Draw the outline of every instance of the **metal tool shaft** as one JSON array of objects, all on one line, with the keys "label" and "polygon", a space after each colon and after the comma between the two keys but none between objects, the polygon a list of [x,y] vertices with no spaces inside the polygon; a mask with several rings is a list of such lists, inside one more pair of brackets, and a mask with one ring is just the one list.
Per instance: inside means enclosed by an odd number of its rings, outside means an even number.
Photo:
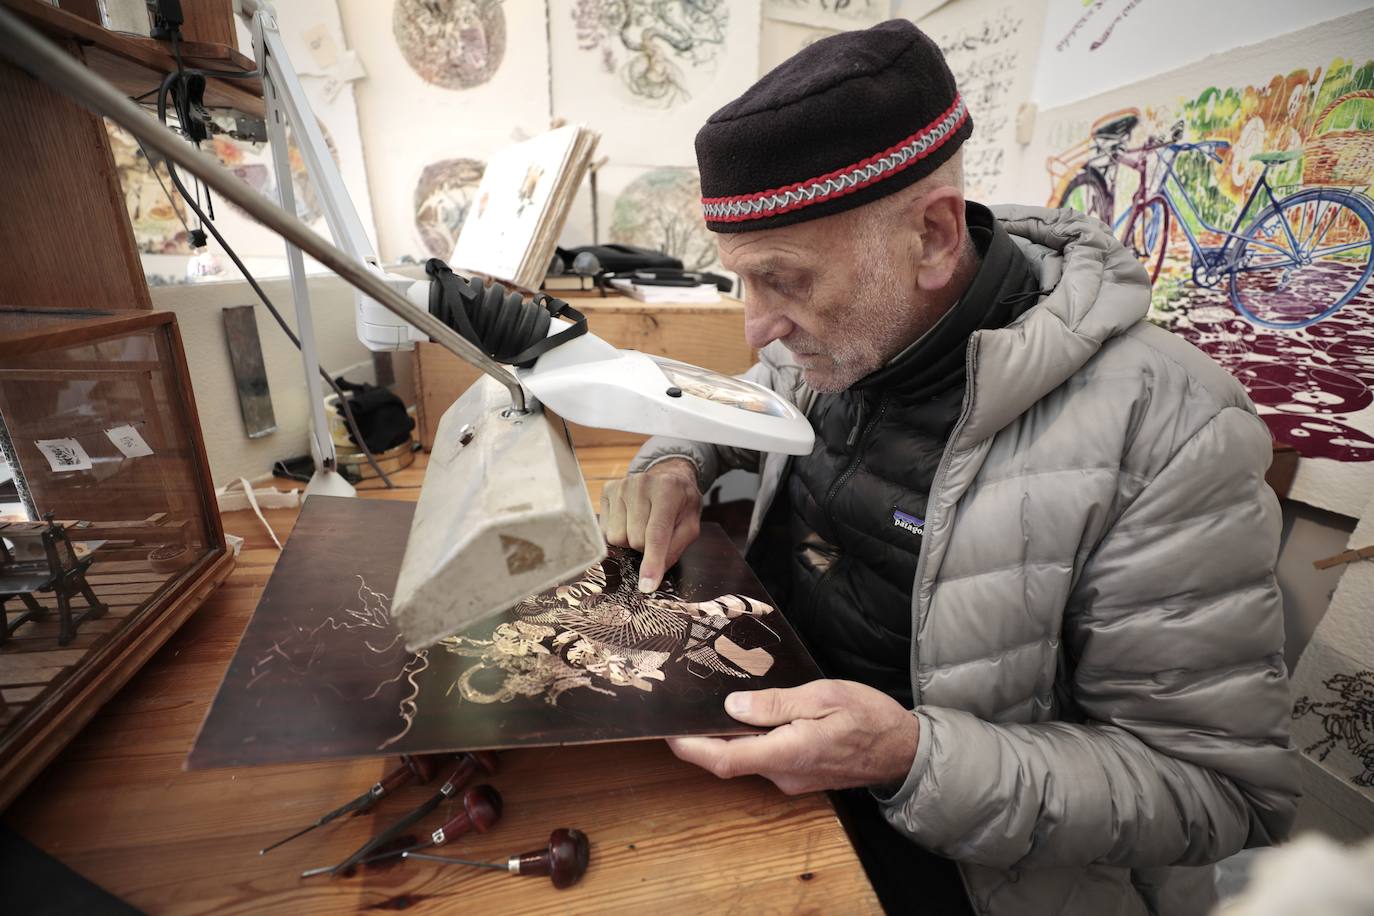
[{"label": "metal tool shaft", "polygon": [[508,871],[510,867],[508,863],[493,863],[447,857],[411,851],[403,851],[401,854],[403,858],[412,858],[420,860],[449,864],[457,864]]},{"label": "metal tool shaft", "polygon": [[321,826],[328,821],[321,820],[314,823],[281,840],[260,849],[259,855],[263,855],[267,852],[286,844]]},{"label": "metal tool shaft", "polygon": [[524,388],[512,374],[456,332],[425,311],[419,309],[358,260],[350,257],[314,232],[297,217],[282,210],[226,170],[205,153],[188,144],[23,21],[17,14],[0,4],[0,55],[98,114],[115,121],[173,163],[200,178],[209,187],[247,212],[252,218],[300,248],[362,292],[468,362],[495,378],[510,392],[513,411],[526,411]]}]

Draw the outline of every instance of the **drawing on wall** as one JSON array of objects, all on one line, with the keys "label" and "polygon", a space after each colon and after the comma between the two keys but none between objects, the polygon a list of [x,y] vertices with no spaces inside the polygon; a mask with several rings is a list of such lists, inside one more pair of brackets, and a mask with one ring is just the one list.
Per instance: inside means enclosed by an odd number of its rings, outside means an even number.
[{"label": "drawing on wall", "polygon": [[1044,4],[989,2],[951,5],[918,23],[941,48],[974,122],[974,131],[963,147],[966,192],[972,199],[996,203],[1009,171],[1006,150],[1015,148],[1015,122],[1018,106],[1028,98]]},{"label": "drawing on wall", "polygon": [[[1325,779],[1340,781],[1346,788],[1355,787],[1368,802],[1374,802],[1374,619],[1369,612],[1374,605],[1374,563],[1357,561],[1344,566],[1328,607],[1297,662],[1289,684],[1295,702],[1291,726],[1292,740]],[[1344,506],[1344,514],[1358,515],[1361,520],[1344,546],[1353,550],[1374,542],[1374,490],[1365,489],[1361,505]],[[1304,776],[1308,794],[1316,795],[1322,787],[1319,780]]]},{"label": "drawing on wall", "polygon": [[1242,381],[1277,440],[1294,446],[1303,457],[1353,463],[1374,461],[1374,200],[1374,61],[1336,59],[1328,66],[1276,75],[1265,85],[1210,87],[1177,103],[1108,110],[1089,125],[1062,119],[1051,136],[1049,205],[1076,207],[1101,219],[1139,258],[1154,282],[1152,319],[1192,341]]},{"label": "drawing on wall", "polygon": [[637,590],[638,555],[618,548],[576,580],[520,602],[504,613],[418,653],[407,652],[389,614],[390,599],[414,507],[403,503],[319,497],[307,503],[230,665],[189,759],[192,768],[382,754],[547,745],[693,734],[742,734],[750,731],[724,714],[722,702],[731,689],[796,686],[821,675],[720,527],[708,525],[656,593],[644,595]]},{"label": "drawing on wall", "polygon": [[415,227],[429,255],[443,259],[450,257],[481,180],[485,166],[482,161],[470,158],[453,158],[432,163],[424,167],[414,190]]},{"label": "drawing on wall", "polygon": [[579,50],[596,54],[605,72],[615,74],[632,99],[646,106],[667,108],[691,98],[692,71],[699,71],[708,78],[724,49],[730,12],[724,0],[696,0],[676,3],[659,0],[577,0],[571,11]]},{"label": "drawing on wall", "polygon": [[501,0],[396,0],[393,15],[393,31],[397,45],[408,64],[426,82],[446,89],[468,89],[486,83],[501,65],[506,49],[506,20]]},{"label": "drawing on wall", "polygon": [[712,267],[718,259],[715,237],[706,227],[701,215],[699,174],[693,169],[669,167],[649,170],[630,182],[615,199],[608,236],[611,242],[634,245],[664,252],[681,260],[685,269],[700,270]]},{"label": "drawing on wall", "polygon": [[[162,165],[154,172],[134,137],[119,126],[106,121],[117,174],[124,192],[136,244],[141,252],[152,254],[190,254],[192,250],[183,221],[194,225],[194,215],[179,198]],[[222,135],[214,137],[204,146],[224,167],[251,187],[276,202],[276,187],[269,145],[236,140]],[[288,154],[291,167],[297,215],[308,224],[323,218],[322,206],[307,173],[303,157],[288,133]],[[250,218],[234,204],[216,197],[214,206],[227,208],[245,220]],[[337,165],[340,156],[332,138],[321,122],[320,128]],[[179,171],[188,186],[190,180]]]},{"label": "drawing on wall", "polygon": [[765,0],[762,14],[771,19],[789,21],[817,27],[844,29],[866,28],[891,18],[892,0]]},{"label": "drawing on wall", "polygon": [[742,92],[758,78],[760,28],[759,0],[549,0],[549,30],[553,115],[573,123],[584,123],[602,133],[601,151],[614,163],[690,166],[695,164],[693,137],[706,118]]},{"label": "drawing on wall", "polygon": [[1096,51],[1106,45],[1121,24],[1144,0],[1115,0],[1115,6],[1110,10],[1108,0],[1085,0],[1083,12],[1056,42],[1055,49],[1061,52],[1078,42],[1087,41],[1089,51]]},{"label": "drawing on wall", "polygon": [[[270,147],[266,144],[247,143],[220,136],[212,139],[210,148],[225,167],[256,190],[275,201],[277,193]],[[305,223],[313,223],[324,218],[323,204],[309,176],[305,161],[294,139],[293,132],[288,129],[287,136],[288,156],[291,172],[293,193],[297,214]],[[323,122],[317,122],[327,148],[337,167],[340,163],[339,152],[331,134]],[[225,203],[246,220],[252,219],[247,213],[231,202]]]},{"label": "drawing on wall", "polygon": [[168,193],[176,194],[164,174],[161,185],[134,137],[122,128],[106,121],[117,176],[123,191],[136,245],[141,252],[152,254],[189,254],[191,250],[187,233],[182,222],[188,212],[179,200],[174,202]]},{"label": "drawing on wall", "polygon": [[1303,747],[1303,753],[1315,756],[1318,762],[1325,762],[1332,751],[1342,751],[1353,757],[1360,771],[1350,777],[1351,783],[1363,787],[1374,787],[1374,671],[1363,670],[1350,673],[1336,673],[1323,681],[1322,686],[1334,696],[1329,700],[1318,701],[1304,695],[1295,701],[1292,717],[1296,719],[1314,715],[1319,720],[1322,737]]}]

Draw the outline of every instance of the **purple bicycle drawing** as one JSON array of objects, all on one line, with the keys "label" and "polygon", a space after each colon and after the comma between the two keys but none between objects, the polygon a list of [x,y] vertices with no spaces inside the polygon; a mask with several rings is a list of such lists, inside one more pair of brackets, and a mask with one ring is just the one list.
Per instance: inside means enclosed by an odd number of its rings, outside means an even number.
[{"label": "purple bicycle drawing", "polygon": [[[1257,180],[1229,229],[1210,224],[1203,216],[1175,169],[1181,157],[1201,155],[1220,165],[1231,144],[1224,140],[1182,141],[1184,122],[1176,122],[1168,138],[1150,136],[1139,146],[1127,147],[1128,138],[1140,121],[1135,112],[1121,112],[1094,125],[1090,147],[1077,172],[1062,185],[1058,206],[1074,208],[1103,220],[1147,269],[1152,283],[1160,272],[1174,223],[1178,224],[1191,251],[1192,282],[1207,289],[1227,282],[1230,302],[1239,314],[1257,326],[1282,330],[1304,329],[1331,316],[1364,289],[1374,272],[1374,202],[1354,187],[1310,186],[1280,197],[1269,180],[1270,169],[1304,157],[1304,150],[1258,152],[1248,158],[1261,166]],[[1118,168],[1132,169],[1140,179],[1129,206],[1121,214],[1114,214],[1114,191]],[[1194,226],[1223,240],[1220,245],[1204,246]],[[1067,165],[1064,157],[1051,157],[1051,169]]]}]

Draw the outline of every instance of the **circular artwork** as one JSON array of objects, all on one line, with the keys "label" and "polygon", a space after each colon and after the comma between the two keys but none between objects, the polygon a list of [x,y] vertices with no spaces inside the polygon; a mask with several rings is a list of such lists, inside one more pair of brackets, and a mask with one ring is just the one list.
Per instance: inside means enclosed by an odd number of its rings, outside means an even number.
[{"label": "circular artwork", "polygon": [[714,235],[706,228],[701,212],[701,193],[698,173],[693,169],[665,167],[649,171],[632,181],[616,199],[609,233],[612,243],[630,244],[661,251],[680,259],[687,270],[702,270],[716,263],[717,253]]},{"label": "circular artwork", "polygon": [[397,0],[394,8],[393,31],[399,48],[407,63],[427,82],[448,89],[467,89],[486,83],[500,66],[504,56],[506,36],[506,24],[500,0]]},{"label": "circular artwork", "polygon": [[415,225],[425,248],[431,256],[446,259],[451,256],[465,218],[472,203],[484,171],[484,162],[469,158],[456,158],[437,161],[425,166],[417,183],[414,194]]}]

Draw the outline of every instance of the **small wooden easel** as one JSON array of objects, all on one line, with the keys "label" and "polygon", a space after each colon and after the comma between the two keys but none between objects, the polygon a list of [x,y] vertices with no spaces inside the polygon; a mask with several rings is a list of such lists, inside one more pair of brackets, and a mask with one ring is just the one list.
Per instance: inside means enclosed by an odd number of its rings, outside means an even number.
[{"label": "small wooden easel", "polygon": [[[11,523],[0,529],[0,621],[0,644],[4,643],[15,630],[25,622],[46,616],[52,610],[39,604],[34,595],[41,592],[52,592],[56,596],[60,618],[59,645],[65,646],[74,639],[77,627],[86,620],[103,616],[109,608],[97,598],[84,575],[94,559],[93,553],[84,557],[78,555],[62,524],[54,521],[49,513],[42,522]],[[41,541],[44,559],[20,559],[5,545],[5,538],[15,542],[16,547],[26,541]],[[11,622],[4,615],[4,607],[9,600],[18,597],[28,609]],[[72,601],[79,593],[89,607],[73,619]]]}]

